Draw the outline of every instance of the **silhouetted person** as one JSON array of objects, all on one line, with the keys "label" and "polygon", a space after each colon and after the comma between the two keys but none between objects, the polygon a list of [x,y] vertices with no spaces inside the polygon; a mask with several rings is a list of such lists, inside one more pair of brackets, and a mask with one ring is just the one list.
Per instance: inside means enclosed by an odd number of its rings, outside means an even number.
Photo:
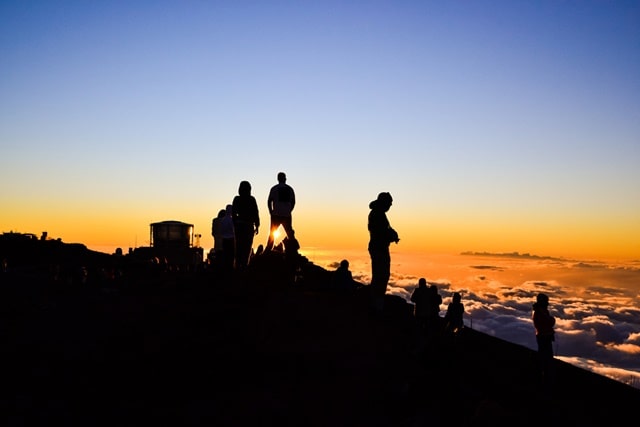
[{"label": "silhouetted person", "polygon": [[427,283],[425,278],[420,278],[417,286],[414,290],[411,296],[411,301],[415,304],[414,309],[414,314],[419,327],[424,332],[427,323],[427,319],[428,292]]},{"label": "silhouetted person", "polygon": [[371,259],[372,271],[371,286],[370,290],[371,296],[371,305],[373,310],[379,313],[383,311],[384,307],[384,298],[390,276],[390,256],[389,247],[392,242],[399,243],[399,238],[397,232],[391,227],[388,219],[386,213],[390,208],[392,204],[392,198],[389,192],[383,192],[378,195],[377,199],[369,203],[370,212],[368,216],[368,228],[370,235],[368,249]]},{"label": "silhouetted person", "polygon": [[289,240],[295,245],[296,243],[294,230],[292,226],[292,212],[295,206],[296,201],[294,189],[286,183],[287,178],[285,172],[279,172],[277,176],[278,184],[274,185],[270,190],[267,202],[270,216],[270,230],[267,243],[265,248],[265,252],[271,251],[274,244],[274,232],[281,226],[282,226]]},{"label": "silhouetted person", "polygon": [[255,197],[251,195],[251,184],[247,181],[241,181],[239,185],[238,194],[234,198],[232,203],[235,234],[236,249],[235,264],[236,269],[242,270],[248,265],[252,251],[254,236],[258,234],[260,223],[258,206]]},{"label": "silhouetted person", "polygon": [[223,247],[222,224],[222,219],[224,218],[226,211],[225,209],[221,209],[216,217],[212,221],[212,234],[214,241],[213,252],[213,256],[214,260],[220,261],[222,254]]},{"label": "silhouetted person", "polygon": [[436,339],[440,336],[442,319],[439,314],[440,310],[440,306],[442,303],[442,298],[438,291],[437,285],[432,284],[427,288],[426,309],[426,328],[427,338],[430,342]]},{"label": "silhouetted person", "polygon": [[543,382],[547,385],[550,385],[553,375],[552,369],[553,365],[553,342],[555,339],[554,324],[555,326],[555,319],[550,313],[548,309],[549,299],[547,295],[543,293],[539,293],[536,298],[536,302],[533,305],[533,311],[532,318],[535,329],[536,339],[538,347],[538,354],[539,364],[543,378]]},{"label": "silhouetted person", "polygon": [[455,292],[452,297],[451,301],[448,305],[446,313],[444,318],[445,322],[445,331],[449,334],[457,335],[464,325],[463,316],[465,311],[464,306],[461,301],[461,295],[459,292]]},{"label": "silhouetted person", "polygon": [[224,273],[229,273],[234,268],[235,248],[235,231],[233,221],[233,208],[231,204],[226,205],[225,214],[221,220],[222,251],[221,266]]},{"label": "silhouetted person", "polygon": [[349,269],[349,261],[345,259],[340,262],[340,263],[338,268],[334,271],[333,282],[334,280],[334,289],[344,292],[349,292],[353,291],[357,289],[359,284],[353,278],[352,272]]}]

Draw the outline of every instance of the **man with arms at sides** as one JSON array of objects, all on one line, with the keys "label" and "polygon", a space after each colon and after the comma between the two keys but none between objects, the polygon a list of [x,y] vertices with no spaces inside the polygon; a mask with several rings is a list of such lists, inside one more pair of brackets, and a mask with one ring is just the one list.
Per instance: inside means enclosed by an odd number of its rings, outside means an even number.
[{"label": "man with arms at sides", "polygon": [[281,224],[287,236],[288,240],[295,244],[295,233],[292,224],[292,212],[295,206],[296,201],[294,189],[286,183],[287,178],[285,172],[279,172],[277,176],[278,184],[274,185],[270,190],[267,202],[271,221],[269,234],[267,243],[265,248],[265,252],[271,251],[273,247],[275,238],[274,233]]}]

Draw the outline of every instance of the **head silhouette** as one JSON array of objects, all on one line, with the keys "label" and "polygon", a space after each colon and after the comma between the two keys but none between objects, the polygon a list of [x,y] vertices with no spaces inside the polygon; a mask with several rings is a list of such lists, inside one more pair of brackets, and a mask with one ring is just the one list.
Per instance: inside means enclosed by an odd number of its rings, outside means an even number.
[{"label": "head silhouette", "polygon": [[382,192],[378,195],[377,199],[379,203],[384,204],[388,204],[389,206],[391,205],[393,200],[391,194],[388,192]]},{"label": "head silhouette", "polygon": [[279,172],[277,176],[278,182],[282,183],[286,182],[286,174],[283,172]]},{"label": "head silhouette", "polygon": [[242,196],[251,194],[251,184],[247,181],[241,181],[239,185],[238,194]]},{"label": "head silhouette", "polygon": [[381,210],[385,212],[388,211],[392,204],[393,199],[389,192],[382,192],[378,194],[378,195],[376,200],[372,201],[369,205],[371,209],[377,209]]},{"label": "head silhouette", "polygon": [[549,303],[549,299],[547,295],[543,293],[539,293],[536,298],[536,302],[538,306],[545,307],[547,307]]}]

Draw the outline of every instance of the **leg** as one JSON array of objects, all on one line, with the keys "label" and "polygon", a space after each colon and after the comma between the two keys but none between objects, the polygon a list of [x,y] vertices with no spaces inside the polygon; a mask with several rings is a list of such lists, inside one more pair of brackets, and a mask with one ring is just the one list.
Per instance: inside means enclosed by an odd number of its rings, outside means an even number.
[{"label": "leg", "polygon": [[281,223],[286,234],[289,239],[291,240],[295,239],[295,231],[293,230],[292,223],[292,217],[283,217],[281,221]]},{"label": "leg", "polygon": [[281,221],[282,226],[286,234],[286,238],[285,249],[288,253],[296,253],[300,247],[298,242],[295,237],[295,232],[292,227],[292,217],[283,217]]},{"label": "leg", "polygon": [[554,380],[554,366],[553,343],[552,338],[547,336],[537,336],[538,350],[538,356],[540,372],[542,377],[542,385],[548,389],[552,387]]},{"label": "leg", "polygon": [[274,245],[274,233],[278,228],[280,225],[280,221],[278,217],[272,215],[271,218],[270,230],[267,243],[264,252],[268,252],[271,251]]},{"label": "leg", "polygon": [[371,294],[371,304],[373,309],[380,312],[384,309],[384,297],[390,275],[390,256],[388,250],[370,250],[371,261],[372,265]]},{"label": "leg", "polygon": [[252,225],[243,221],[238,221],[236,224],[236,252],[235,256],[236,264],[236,269],[243,270],[248,264],[248,260],[251,247],[253,234]]},{"label": "leg", "polygon": [[235,239],[223,239],[222,262],[222,269],[225,274],[229,273],[233,270],[234,266],[235,248]]}]

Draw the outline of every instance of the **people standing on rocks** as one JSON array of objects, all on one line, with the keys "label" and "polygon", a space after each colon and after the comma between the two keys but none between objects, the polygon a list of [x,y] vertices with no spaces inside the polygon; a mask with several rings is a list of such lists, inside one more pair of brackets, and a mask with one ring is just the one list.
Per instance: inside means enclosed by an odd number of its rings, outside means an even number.
[{"label": "people standing on rocks", "polygon": [[538,349],[538,353],[539,367],[545,384],[550,385],[553,375],[553,343],[555,340],[555,333],[554,328],[556,320],[550,313],[548,308],[549,304],[549,299],[547,295],[543,293],[539,293],[533,306],[532,320],[534,325],[536,338]]},{"label": "people standing on rocks", "polygon": [[426,333],[428,341],[432,342],[438,339],[441,334],[442,319],[440,316],[440,306],[442,303],[442,296],[438,293],[438,289],[435,284],[431,284],[427,289],[426,314]]},{"label": "people standing on rocks", "polygon": [[238,195],[235,196],[232,202],[232,212],[235,234],[235,268],[238,270],[244,270],[249,263],[253,244],[254,236],[258,234],[260,223],[258,206],[255,198],[251,193],[251,184],[247,181],[241,181],[238,190]]},{"label": "people standing on rocks", "polygon": [[211,233],[214,240],[213,253],[213,259],[218,264],[222,256],[223,247],[222,226],[222,220],[224,217],[227,209],[220,209],[216,217],[212,221],[212,229]]},{"label": "people standing on rocks", "polygon": [[370,236],[368,247],[371,260],[372,275],[370,287],[371,301],[371,306],[374,311],[378,313],[382,312],[384,308],[384,298],[390,276],[390,256],[389,247],[392,242],[398,243],[400,240],[396,231],[392,228],[388,219],[386,213],[391,207],[393,200],[391,194],[387,192],[380,192],[376,200],[369,203],[370,212],[368,216],[368,228]]},{"label": "people standing on rocks", "polygon": [[416,319],[418,325],[420,329],[424,332],[427,324],[427,317],[428,293],[427,282],[425,278],[420,278],[418,282],[418,286],[414,290],[411,295],[410,299],[414,304],[414,315]]},{"label": "people standing on rocks", "polygon": [[233,208],[231,204],[226,205],[225,214],[221,220],[221,229],[220,231],[222,239],[222,250],[221,265],[222,271],[226,274],[230,273],[234,268],[235,248],[235,230],[233,222]]},{"label": "people standing on rocks", "polygon": [[296,203],[295,193],[292,187],[286,183],[287,179],[285,172],[279,172],[277,175],[278,184],[274,185],[270,190],[267,202],[268,207],[268,211],[270,215],[270,230],[267,243],[265,248],[265,252],[270,252],[273,248],[275,238],[274,234],[278,227],[282,226],[287,236],[288,241],[291,244],[296,245],[295,233],[292,224],[292,212]]}]

